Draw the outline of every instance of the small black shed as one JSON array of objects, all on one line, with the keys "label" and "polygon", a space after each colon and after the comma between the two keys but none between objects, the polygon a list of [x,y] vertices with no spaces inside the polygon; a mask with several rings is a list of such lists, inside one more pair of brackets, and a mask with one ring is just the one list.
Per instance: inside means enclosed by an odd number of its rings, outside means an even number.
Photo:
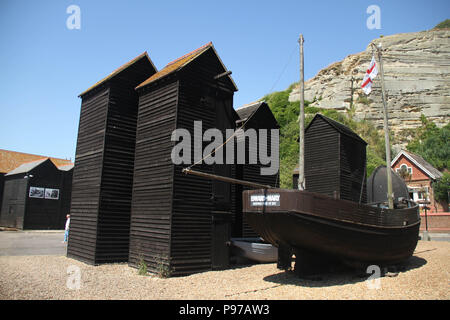
[{"label": "small black shed", "polygon": [[71,230],[68,243],[67,256],[92,264],[127,261],[128,255],[130,213],[138,104],[138,98],[135,87],[157,71],[146,52],[145,52],[122,66],[78,96],[82,99],[76,151],[71,208]]},{"label": "small black shed", "polygon": [[[352,201],[359,202],[362,190],[362,203],[367,203],[366,180],[366,149],[367,143],[353,131],[344,125],[338,122],[320,114],[316,114],[313,119],[305,130],[305,185],[307,191],[316,192]],[[294,170],[293,181],[293,187],[297,189],[298,173],[298,167]]]},{"label": "small black shed", "polygon": [[[268,156],[270,154],[271,146],[271,130],[275,129],[279,129],[278,123],[266,102],[262,101],[257,101],[237,108],[236,111],[240,118],[236,123],[237,128],[241,128],[244,130],[252,129],[256,131],[256,136],[258,140],[258,147],[266,148]],[[249,164],[250,139],[246,137],[245,141],[246,163],[245,165],[240,164],[236,165],[236,178],[241,180],[248,181],[279,187],[279,170],[276,174],[267,175],[261,174],[261,168],[269,165],[262,165],[259,156],[256,164]],[[233,233],[233,237],[257,237],[258,235],[245,220],[245,218],[242,213],[242,192],[251,188],[241,185],[236,185],[236,222],[234,226]],[[263,139],[258,133],[258,129],[266,129],[267,133],[267,139]],[[255,149],[256,145],[252,146],[254,152],[258,154],[258,149]],[[243,139],[239,135],[238,140]],[[279,155],[278,157],[278,165],[279,163]]]},{"label": "small black shed", "polygon": [[64,229],[66,218],[70,204],[72,171],[71,166],[65,166],[63,170],[59,170],[49,158],[23,164],[5,175],[4,191],[1,212],[0,225],[13,228],[24,229],[50,229],[55,230],[60,229]]},{"label": "small black shed", "polygon": [[[197,133],[202,135],[208,128],[217,128],[225,135],[225,129],[235,129],[235,122],[238,118],[233,108],[233,95],[237,88],[211,42],[171,62],[136,88],[139,94],[139,113],[137,131],[130,234],[129,265],[136,267],[142,259],[153,272],[161,269],[170,270],[172,275],[184,275],[207,270],[227,267],[229,262],[229,248],[226,243],[230,237],[234,206],[231,185],[220,181],[213,181],[182,173],[187,164],[173,164],[171,157],[172,149],[176,143],[170,140],[174,129],[185,129],[190,133],[192,150],[190,158],[192,164],[196,152],[201,152],[209,142],[197,143],[193,141]],[[206,164],[195,165],[196,170],[224,176],[233,176],[233,165],[221,164]],[[201,122],[201,128],[194,129],[194,121]]]}]

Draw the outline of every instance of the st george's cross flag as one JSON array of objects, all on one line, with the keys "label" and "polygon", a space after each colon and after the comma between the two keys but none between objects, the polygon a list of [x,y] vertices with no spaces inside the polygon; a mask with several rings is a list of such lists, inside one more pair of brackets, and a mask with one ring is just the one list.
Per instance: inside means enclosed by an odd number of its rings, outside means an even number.
[{"label": "st george's cross flag", "polygon": [[368,95],[371,91],[372,84],[373,80],[376,76],[378,73],[377,65],[376,64],[375,57],[373,56],[370,64],[369,69],[367,69],[366,73],[363,79],[361,87],[366,95]]}]

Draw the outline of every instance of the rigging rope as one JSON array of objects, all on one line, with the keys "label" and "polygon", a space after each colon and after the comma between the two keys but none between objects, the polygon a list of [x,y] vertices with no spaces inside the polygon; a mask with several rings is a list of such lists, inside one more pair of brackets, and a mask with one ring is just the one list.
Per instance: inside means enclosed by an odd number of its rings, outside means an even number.
[{"label": "rigging rope", "polygon": [[[184,171],[188,171],[193,167],[198,164],[202,162],[209,157],[218,150],[219,150],[231,140],[237,133],[239,131],[244,128],[248,121],[252,118],[255,113],[255,111],[244,123],[241,127],[237,130],[223,143],[208,154],[201,159],[184,169],[182,170]],[[274,83],[272,87],[269,91],[270,94],[272,91],[278,83],[290,63],[295,52],[297,48],[295,45],[294,47],[287,61],[287,62],[279,75],[277,79]]]},{"label": "rigging rope", "polygon": [[253,116],[256,112],[254,112],[251,116],[247,118],[247,119],[241,127],[237,130],[223,143],[201,159],[191,165],[183,170],[184,171],[188,171],[193,167],[209,157],[214,153],[219,150],[231,140],[240,130],[244,128],[247,123]]}]

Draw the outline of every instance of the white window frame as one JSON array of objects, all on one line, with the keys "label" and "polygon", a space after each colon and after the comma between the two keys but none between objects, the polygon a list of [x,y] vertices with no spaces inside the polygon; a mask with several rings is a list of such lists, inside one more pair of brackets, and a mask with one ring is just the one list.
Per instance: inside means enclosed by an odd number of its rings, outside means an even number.
[{"label": "white window frame", "polygon": [[402,164],[397,168],[396,169],[397,174],[403,167],[405,167],[407,171],[411,176],[413,172],[413,168],[408,166],[408,165],[404,163]]}]

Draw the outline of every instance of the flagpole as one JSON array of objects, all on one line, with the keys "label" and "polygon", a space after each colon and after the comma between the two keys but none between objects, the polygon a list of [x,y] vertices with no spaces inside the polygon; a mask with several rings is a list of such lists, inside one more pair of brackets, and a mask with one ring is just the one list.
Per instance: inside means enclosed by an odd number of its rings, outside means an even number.
[{"label": "flagpole", "polygon": [[382,95],[383,108],[384,120],[383,118],[384,126],[385,139],[386,161],[387,188],[387,194],[389,209],[393,209],[393,190],[392,186],[391,163],[391,157],[390,142],[388,122],[388,112],[386,102],[385,90],[383,64],[382,55],[381,42],[378,47],[371,43],[372,46],[374,46],[377,52],[380,66],[380,75]]},{"label": "flagpole", "polygon": [[300,45],[300,104],[299,127],[299,167],[298,190],[305,190],[304,160],[304,121],[305,117],[304,112],[304,58],[303,47],[304,39],[302,34],[300,34],[298,41]]}]

